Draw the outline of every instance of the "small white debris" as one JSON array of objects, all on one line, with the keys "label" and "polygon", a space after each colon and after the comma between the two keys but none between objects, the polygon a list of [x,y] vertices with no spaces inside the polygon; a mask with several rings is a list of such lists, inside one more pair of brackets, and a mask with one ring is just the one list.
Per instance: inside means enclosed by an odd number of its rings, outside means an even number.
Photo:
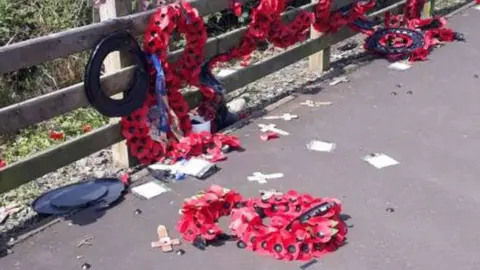
[{"label": "small white debris", "polygon": [[333,102],[321,102],[309,100],[306,100],[306,101],[299,104],[309,107],[313,107],[328,106],[333,104]]},{"label": "small white debris", "polygon": [[480,5],[476,5],[474,8],[474,9],[479,10],[480,10]]},{"label": "small white debris", "polygon": [[132,192],[133,194],[141,197],[146,199],[150,199],[160,195],[170,190],[164,185],[156,181],[152,181],[132,188]]},{"label": "small white debris", "polygon": [[244,110],[244,109],[246,105],[246,100],[242,98],[237,98],[227,103],[227,106],[230,112],[234,113],[238,113]]},{"label": "small white debris", "polygon": [[23,208],[16,204],[12,204],[4,207],[0,207],[0,224],[1,224],[6,221],[9,216],[21,210]]},{"label": "small white debris", "polygon": [[216,77],[221,78],[226,77],[236,72],[238,70],[232,69],[222,69],[216,76]]},{"label": "small white debris", "polygon": [[311,142],[307,144],[307,149],[311,150],[312,151],[327,152],[331,152],[335,149],[336,145],[335,143],[328,142],[316,140],[312,140]]},{"label": "small white debris", "polygon": [[407,69],[411,68],[411,65],[407,62],[409,61],[398,61],[393,63],[388,66],[389,68],[401,71],[407,70]]},{"label": "small white debris", "polygon": [[380,169],[391,166],[399,164],[399,162],[390,157],[385,154],[381,153],[374,153],[363,157],[363,160],[372,165],[378,169]]},{"label": "small white debris", "polygon": [[270,120],[280,120],[289,121],[293,119],[297,119],[299,118],[298,115],[291,115],[290,113],[286,113],[280,116],[264,116],[263,119]]},{"label": "small white debris", "polygon": [[349,82],[349,79],[347,77],[343,76],[335,78],[329,83],[330,86],[334,86],[340,83],[345,82]]},{"label": "small white debris", "polygon": [[282,173],[264,174],[260,172],[254,172],[253,175],[248,177],[247,179],[252,182],[253,181],[255,181],[259,183],[259,184],[263,184],[267,183],[267,180],[280,178],[284,177],[284,174]]}]

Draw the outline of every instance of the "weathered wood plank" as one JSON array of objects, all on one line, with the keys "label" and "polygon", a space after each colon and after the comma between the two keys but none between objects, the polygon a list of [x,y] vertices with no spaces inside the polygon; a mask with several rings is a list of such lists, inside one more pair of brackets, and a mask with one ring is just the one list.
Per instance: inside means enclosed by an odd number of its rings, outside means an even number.
[{"label": "weathered wood plank", "polygon": [[[84,93],[83,82],[57,91],[0,109],[0,134],[4,134],[11,133],[31,125],[50,119],[54,117],[88,105],[88,101]],[[209,39],[204,50],[205,58],[209,58],[219,54],[224,53],[238,45],[246,30],[246,26],[234,31]],[[128,87],[128,81],[132,76],[133,67],[123,69],[115,74],[102,77],[102,87],[105,92],[112,95],[121,92]],[[169,55],[169,61],[178,61],[184,50],[177,50]],[[350,3],[353,0],[337,0],[332,9],[337,9]],[[296,10],[291,10],[282,15],[286,19],[291,19],[299,12]],[[307,4],[299,9],[311,11],[315,4]]]},{"label": "weathered wood plank", "polygon": [[[119,124],[115,124],[104,127],[89,134],[83,135],[76,139],[64,143],[56,147],[32,156],[22,161],[17,162],[0,171],[0,194],[37,178],[86,156],[96,152],[122,140]],[[267,75],[291,64],[316,52],[357,34],[353,31],[345,28],[334,34],[329,34],[313,40],[309,40],[291,49],[253,65],[242,69],[226,77],[222,81],[229,92],[246,85]],[[403,5],[405,1],[403,1],[374,13],[370,16],[376,16],[386,11],[399,10]],[[199,92],[193,92],[186,95],[187,100],[193,107],[199,99]]]},{"label": "weathered wood plank", "polygon": [[[153,14],[155,10],[139,13],[85,26],[64,31],[16,43],[6,46],[0,47],[0,74],[14,71],[18,69],[35,65],[54,59],[68,56],[72,54],[93,48],[100,39],[115,31],[122,30],[127,30],[134,34],[139,34],[143,32],[148,22],[149,16]],[[197,9],[202,16],[224,10],[230,7],[230,2],[222,0],[189,0],[193,7]],[[244,3],[248,0],[239,0],[239,2]]]}]

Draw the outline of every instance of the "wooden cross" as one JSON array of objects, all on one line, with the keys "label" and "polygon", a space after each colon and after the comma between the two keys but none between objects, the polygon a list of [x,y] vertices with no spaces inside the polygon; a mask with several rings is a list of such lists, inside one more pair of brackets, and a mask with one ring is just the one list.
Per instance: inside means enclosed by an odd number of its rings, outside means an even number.
[{"label": "wooden cross", "polygon": [[289,121],[293,119],[298,119],[298,115],[293,115],[289,113],[284,113],[283,115],[279,116],[267,116],[263,117],[263,119],[270,120],[278,120],[283,119],[281,120]]},{"label": "wooden cross", "polygon": [[290,134],[289,133],[280,129],[276,128],[276,125],[274,124],[267,124],[269,125],[263,124],[259,124],[257,125],[261,128],[261,132],[265,132],[270,131],[286,136]]},{"label": "wooden cross", "polygon": [[306,100],[306,101],[301,103],[301,105],[304,105],[310,107],[316,107],[332,105],[334,103],[332,102],[317,102],[310,100]]},{"label": "wooden cross", "polygon": [[332,86],[336,85],[343,82],[349,82],[349,79],[347,77],[343,76],[335,78],[332,82],[331,81],[329,85]]},{"label": "wooden cross", "polygon": [[173,246],[180,245],[180,240],[178,239],[171,239],[168,234],[166,227],[163,225],[159,225],[157,229],[157,232],[159,240],[155,242],[151,242],[151,246],[152,248],[156,248],[161,247],[163,252],[169,252],[173,251]]},{"label": "wooden cross", "polygon": [[260,184],[264,184],[267,183],[267,180],[272,179],[280,178],[284,176],[284,174],[282,173],[264,174],[260,172],[254,172],[253,175],[248,177],[248,180],[251,181],[256,181]]}]

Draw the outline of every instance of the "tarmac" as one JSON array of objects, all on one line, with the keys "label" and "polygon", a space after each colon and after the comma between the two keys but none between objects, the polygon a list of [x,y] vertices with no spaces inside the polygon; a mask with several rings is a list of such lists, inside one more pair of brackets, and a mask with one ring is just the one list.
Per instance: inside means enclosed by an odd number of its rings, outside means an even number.
[{"label": "tarmac", "polygon": [[[91,269],[110,270],[235,269],[296,269],[303,266],[307,269],[368,270],[479,270],[480,230],[480,178],[480,118],[480,63],[480,10],[470,9],[449,19],[449,24],[457,31],[465,34],[467,42],[452,43],[435,50],[426,62],[416,63],[410,69],[403,71],[389,69],[386,60],[377,60],[348,75],[350,81],[331,86],[325,84],[310,87],[311,94],[299,94],[268,114],[275,115],[286,113],[296,114],[300,118],[289,121],[256,119],[233,133],[241,139],[245,151],[228,153],[228,160],[219,164],[221,170],[205,180],[186,179],[170,185],[171,191],[149,200],[142,200],[128,193],[123,201],[104,212],[90,210],[81,212],[68,221],[59,222],[15,245],[12,253],[0,259],[0,270],[55,270],[82,269],[82,264],[88,263]],[[336,197],[342,201],[349,226],[348,243],[337,251],[321,258],[305,267],[305,262],[285,262],[237,248],[235,243],[229,242],[222,246],[209,246],[204,252],[184,243],[179,247],[186,251],[182,256],[150,247],[150,242],[157,240],[156,229],[159,224],[167,225],[173,238],[180,237],[174,228],[182,200],[215,183],[239,191],[245,196],[258,196],[259,189],[297,190],[321,197]],[[268,142],[260,141],[258,123],[273,123],[290,134]],[[363,157],[373,153],[384,153],[400,163],[383,169],[378,169],[364,161]],[[309,151],[305,145],[314,139],[336,143],[335,149],[330,153]],[[258,171],[264,173],[284,173],[284,178],[270,180],[265,184],[247,181],[247,177]],[[333,102],[330,106],[311,108],[300,104],[306,100]],[[91,238],[90,244],[78,245],[85,238]]]}]

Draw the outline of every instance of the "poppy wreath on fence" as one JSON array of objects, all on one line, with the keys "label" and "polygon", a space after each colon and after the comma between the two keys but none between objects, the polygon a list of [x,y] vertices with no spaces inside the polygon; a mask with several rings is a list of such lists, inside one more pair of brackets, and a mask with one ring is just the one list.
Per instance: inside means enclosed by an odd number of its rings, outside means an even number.
[{"label": "poppy wreath on fence", "polygon": [[[229,227],[232,238],[236,240],[238,248],[246,248],[260,254],[269,255],[280,260],[309,260],[334,251],[339,247],[343,245],[346,239],[347,227],[340,215],[342,208],[339,200],[328,198],[317,198],[307,194],[300,194],[292,190],[284,194],[277,192],[265,194],[260,198],[243,199],[241,195],[237,192],[214,185],[200,194],[186,200],[180,212],[181,216],[176,228],[187,242],[203,242],[213,241],[226,234],[217,224],[219,218],[223,216],[230,216],[231,220]],[[270,219],[269,225],[265,225],[266,218]]]},{"label": "poppy wreath on fence", "polygon": [[[172,131],[168,132],[169,143],[162,144],[150,138],[147,120],[148,109],[158,103],[155,93],[155,69],[150,65],[149,69],[151,80],[147,98],[142,107],[122,119],[122,132],[133,155],[137,157],[144,165],[167,158],[176,159],[196,154],[187,149],[200,149],[192,146],[186,147],[185,144],[201,141],[208,141],[208,138],[198,139],[199,134],[191,137],[191,121],[189,115],[190,108],[179,90],[187,84],[197,87],[203,95],[203,101],[197,112],[207,120],[216,119],[223,98],[213,85],[201,80],[204,48],[207,40],[207,33],[202,19],[197,10],[185,2],[160,7],[150,19],[144,38],[144,51],[158,57],[164,69],[169,109],[169,124],[177,127],[186,139],[179,140]],[[332,33],[345,26],[370,35],[365,42],[366,49],[391,59],[408,57],[412,61],[425,59],[432,47],[442,41],[452,41],[456,36],[452,30],[445,28],[445,19],[419,19],[418,15],[424,0],[407,0],[403,16],[394,16],[387,13],[385,17],[384,28],[374,29],[372,22],[366,19],[365,13],[374,6],[375,0],[365,1],[361,0],[330,14],[333,0],[321,0],[314,6],[313,12],[299,11],[292,22],[287,24],[282,21],[281,13],[285,10],[286,4],[285,0],[260,0],[259,4],[252,9],[251,20],[239,45],[226,53],[216,56],[208,62],[209,73],[216,64],[242,58],[244,63],[248,61],[251,54],[259,44],[269,41],[275,46],[285,48],[305,39],[308,30],[311,25],[318,31]],[[183,54],[177,62],[171,63],[167,61],[169,39],[175,28],[186,38],[186,44]],[[223,159],[219,148],[201,147],[217,154],[216,159]],[[238,140],[229,137],[228,142],[238,146]],[[391,30],[381,30],[386,28],[402,28]]]}]

